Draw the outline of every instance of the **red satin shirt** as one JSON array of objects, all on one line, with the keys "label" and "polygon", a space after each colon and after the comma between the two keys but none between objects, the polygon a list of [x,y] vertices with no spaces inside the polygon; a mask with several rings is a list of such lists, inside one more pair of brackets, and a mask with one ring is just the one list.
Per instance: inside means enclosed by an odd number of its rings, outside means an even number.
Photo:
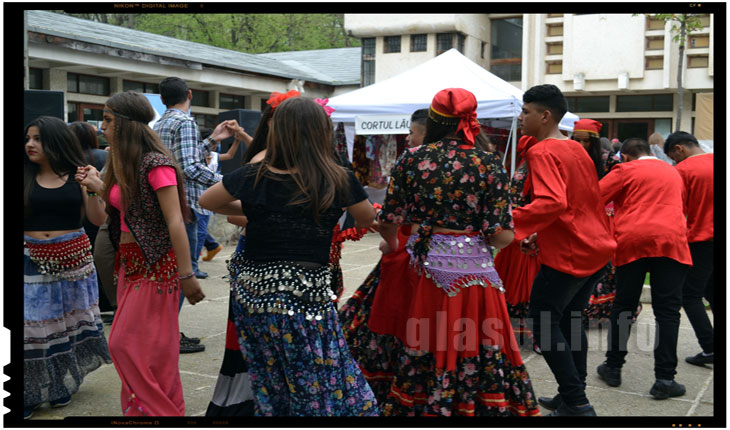
[{"label": "red satin shirt", "polygon": [[595,167],[584,148],[573,140],[545,139],[531,147],[527,152],[526,157],[532,184],[531,203],[523,207],[513,209],[513,219],[515,227],[515,239],[521,240],[537,232],[539,250],[538,259],[541,264],[578,278],[590,276],[610,261],[617,244],[609,231],[609,221],[600,195]]},{"label": "red satin shirt", "polygon": [[677,170],[667,163],[652,157],[618,164],[600,181],[600,190],[604,202],[614,202],[615,212],[615,235],[618,246],[613,264],[620,266],[645,257],[667,257],[688,265],[692,264],[687,238],[687,230],[683,207],[684,184]]},{"label": "red satin shirt", "polygon": [[714,236],[714,157],[712,153],[707,153],[689,157],[678,164],[676,168],[683,180],[685,187],[684,212],[687,217],[688,239],[690,243],[713,240]]}]

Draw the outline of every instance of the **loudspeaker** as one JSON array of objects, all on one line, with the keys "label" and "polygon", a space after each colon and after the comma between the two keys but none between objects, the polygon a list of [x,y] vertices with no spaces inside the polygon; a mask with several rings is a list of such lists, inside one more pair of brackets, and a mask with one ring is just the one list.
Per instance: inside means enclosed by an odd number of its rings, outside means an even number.
[{"label": "loudspeaker", "polygon": [[[241,109],[235,109],[218,113],[218,123],[228,120],[235,119],[239,125],[243,127],[247,134],[253,137],[261,117],[261,112],[253,110]],[[242,166],[243,155],[248,146],[242,141],[233,159],[220,162],[222,174],[227,174]],[[221,147],[219,152],[224,153],[229,150],[234,141],[233,137],[221,141]]]},{"label": "loudspeaker", "polygon": [[49,116],[56,117],[66,122],[64,115],[64,93],[60,91],[32,90],[24,90],[24,128],[33,120],[41,116]]}]

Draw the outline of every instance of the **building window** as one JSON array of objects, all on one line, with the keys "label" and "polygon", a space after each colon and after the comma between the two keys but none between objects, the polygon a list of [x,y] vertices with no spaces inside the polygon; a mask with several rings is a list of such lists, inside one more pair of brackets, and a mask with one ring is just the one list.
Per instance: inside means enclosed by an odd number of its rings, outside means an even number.
[{"label": "building window", "polygon": [[663,61],[663,57],[646,57],[645,60],[645,69],[648,70],[652,70],[663,69],[664,66]]},{"label": "building window", "polygon": [[546,62],[546,74],[561,74],[562,72],[562,61],[549,61],[551,62]]},{"label": "building window", "polygon": [[361,85],[364,87],[373,84],[375,81],[375,58],[376,42],[375,38],[361,38],[362,45],[361,49],[362,55],[362,68]]},{"label": "building window", "polygon": [[587,112],[609,112],[610,108],[610,96],[586,96],[584,97],[566,97],[569,111],[576,113]]},{"label": "building window", "polygon": [[74,73],[67,73],[67,92],[86,94],[107,96],[110,94],[109,90],[110,84],[108,78],[99,77],[87,75],[82,75]]},{"label": "building window", "polygon": [[453,33],[441,33],[437,34],[437,50],[436,55],[439,55],[449,50],[449,49],[456,48],[459,52],[463,53],[464,49],[465,37],[462,33],[451,32]]},{"label": "building window", "polygon": [[427,51],[427,34],[420,34],[416,35],[410,35],[410,52],[422,52]]},{"label": "building window", "polygon": [[159,84],[156,84],[143,82],[124,80],[123,83],[123,91],[133,91],[141,93],[159,94]]},{"label": "building window", "polygon": [[687,56],[687,68],[704,68],[708,67],[709,63],[709,59],[707,55],[700,55],[696,56]]},{"label": "building window", "polygon": [[709,36],[705,35],[703,36],[694,36],[690,37],[690,41],[689,46],[691,48],[705,48],[709,47]]},{"label": "building window", "polygon": [[651,17],[647,17],[647,30],[663,30],[665,27],[665,23],[663,19]]},{"label": "building window", "polygon": [[397,53],[401,52],[401,35],[397,36],[388,36],[384,37],[384,53]]},{"label": "building window", "polygon": [[219,109],[245,109],[245,97],[240,95],[225,94],[221,93],[219,100]]},{"label": "building window", "polygon": [[563,46],[562,42],[560,43],[550,43],[546,44],[547,47],[546,52],[547,50],[547,55],[559,55],[563,54]]},{"label": "building window", "polygon": [[29,68],[29,89],[43,90],[43,70],[36,68]]},{"label": "building window", "polygon": [[192,89],[192,96],[191,105],[193,106],[208,107],[209,105],[208,91],[196,90]]},{"label": "building window", "polygon": [[616,111],[619,112],[655,111],[673,111],[673,94],[656,94],[654,95],[642,95],[620,96],[617,97],[617,104]]},{"label": "building window", "polygon": [[198,126],[207,128],[214,129],[216,125],[217,119],[217,115],[196,114],[192,114],[193,117]]},{"label": "building window", "polygon": [[664,48],[664,38],[663,36],[661,37],[657,37],[647,38],[646,41],[646,49],[649,50],[663,50]]},{"label": "building window", "polygon": [[561,23],[562,24],[547,25],[547,35],[548,37],[557,36],[562,36],[563,34],[563,24]]},{"label": "building window", "polygon": [[523,22],[522,18],[508,18],[508,19],[491,20],[491,40],[490,71],[494,74],[507,81],[517,81],[521,80]]},{"label": "building window", "polygon": [[77,104],[75,103],[67,103],[67,122],[70,123],[77,121]]}]

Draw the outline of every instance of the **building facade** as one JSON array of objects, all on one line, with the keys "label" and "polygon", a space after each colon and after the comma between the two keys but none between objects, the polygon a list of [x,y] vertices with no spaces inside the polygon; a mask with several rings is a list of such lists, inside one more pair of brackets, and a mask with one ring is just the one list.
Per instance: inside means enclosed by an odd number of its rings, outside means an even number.
[{"label": "building facade", "polygon": [[219,112],[235,109],[261,110],[272,91],[285,92],[295,88],[310,98],[325,98],[360,88],[360,48],[349,48],[253,55],[91,21],[44,11],[26,11],[26,29],[29,72],[29,89],[63,91],[65,98],[65,117],[67,122],[86,121],[95,124],[101,121],[103,105],[112,94],[129,90],[147,93],[159,93],[158,84],[166,77],[175,76],[186,80],[193,93],[191,113],[200,126],[215,127]]},{"label": "building facade", "polygon": [[656,131],[665,136],[677,129],[694,132],[697,94],[713,94],[714,63],[713,14],[699,15],[704,28],[689,35],[683,63],[683,83],[682,120],[678,127],[674,123],[678,107],[677,80],[679,50],[669,23],[640,14],[345,14],[345,28],[349,34],[362,39],[362,84],[366,85],[386,79],[427,60],[451,48],[455,48],[476,63],[524,91],[535,85],[549,83],[558,86],[568,99],[570,111],[582,117],[596,119],[604,124],[601,134],[609,138],[647,137]]}]

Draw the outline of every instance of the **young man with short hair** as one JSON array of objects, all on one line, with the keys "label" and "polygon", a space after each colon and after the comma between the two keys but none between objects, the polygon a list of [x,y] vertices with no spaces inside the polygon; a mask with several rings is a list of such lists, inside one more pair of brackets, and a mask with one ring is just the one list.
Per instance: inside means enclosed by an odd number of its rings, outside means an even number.
[{"label": "young man with short hair", "polygon": [[523,135],[534,136],[538,141],[526,153],[531,183],[531,204],[513,210],[516,239],[521,240],[523,249],[539,249],[538,260],[541,266],[531,290],[528,322],[545,359],[557,380],[559,394],[553,398],[538,399],[542,405],[555,410],[550,416],[596,416],[585,394],[586,365],[588,344],[581,318],[595,284],[600,278],[616,247],[600,196],[594,165],[584,148],[579,143],[565,137],[558,129],[558,123],[567,111],[567,102],[559,89],[553,85],[539,85],[528,90],[523,97],[524,104],[519,119]]},{"label": "young man with short hair", "polygon": [[409,130],[410,129],[409,135],[406,136],[406,142],[409,147],[413,148],[422,145],[426,130],[426,121],[428,114],[428,109],[420,109],[412,113]]},{"label": "young man with short hair", "polygon": [[714,332],[702,299],[704,295],[712,305],[711,291],[706,290],[713,287],[709,279],[713,276],[714,242],[714,155],[703,151],[695,137],[688,133],[679,131],[669,135],[665,143],[664,151],[677,163],[676,168],[683,180],[685,188],[684,212],[687,217],[688,241],[693,264],[688,273],[682,288],[682,303],[702,350],[698,355],[684,358],[688,363],[703,367],[714,362]]},{"label": "young man with short hair", "polygon": [[671,165],[652,156],[648,142],[638,138],[630,138],[622,145],[622,157],[626,162],[616,165],[599,183],[603,203],[615,202],[615,235],[618,245],[613,263],[616,268],[616,296],[611,310],[606,361],[597,368],[598,375],[610,386],[619,386],[621,382],[621,369],[625,361],[633,313],[639,303],[646,273],[650,272],[652,307],[656,321],[654,359],[654,374],[656,380],[649,393],[659,400],[684,395],[685,387],[674,380],[677,362],[677,347],[682,299],[682,285],[691,261],[687,239],[685,218],[683,212],[683,196],[684,188],[681,177]]}]

